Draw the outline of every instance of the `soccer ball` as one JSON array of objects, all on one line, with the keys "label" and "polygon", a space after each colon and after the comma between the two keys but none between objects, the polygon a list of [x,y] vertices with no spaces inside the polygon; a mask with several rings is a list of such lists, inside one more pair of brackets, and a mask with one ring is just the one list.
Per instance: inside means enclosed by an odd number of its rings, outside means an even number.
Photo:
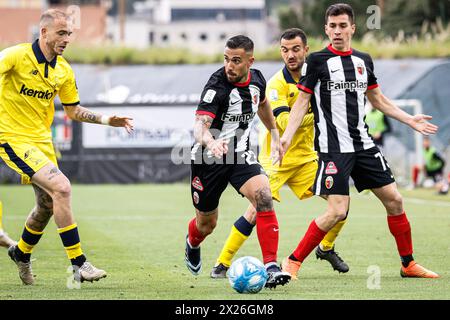
[{"label": "soccer ball", "polygon": [[233,262],[228,271],[228,278],[232,288],[236,290],[239,293],[257,293],[263,289],[268,278],[268,275],[263,263],[256,258],[250,256],[246,256],[240,258]]}]

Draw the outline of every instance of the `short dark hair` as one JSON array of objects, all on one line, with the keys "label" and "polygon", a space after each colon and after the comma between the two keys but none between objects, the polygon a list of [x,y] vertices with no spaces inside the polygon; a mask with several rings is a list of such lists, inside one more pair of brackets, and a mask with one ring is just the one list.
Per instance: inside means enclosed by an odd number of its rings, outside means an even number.
[{"label": "short dark hair", "polygon": [[236,36],[230,37],[226,43],[226,47],[230,48],[231,49],[236,49],[240,48],[244,49],[246,53],[252,53],[254,49],[254,44],[252,40],[248,37],[243,35],[238,35]]},{"label": "short dark hair", "polygon": [[325,15],[325,24],[327,24],[329,15],[330,16],[337,16],[345,14],[349,16],[349,19],[352,25],[354,22],[354,12],[351,6],[347,4],[343,3],[338,3],[336,4],[330,5],[327,9]]},{"label": "short dark hair", "polygon": [[290,40],[297,38],[295,37],[300,37],[302,41],[305,46],[307,45],[307,37],[305,33],[302,29],[296,28],[288,28],[290,29],[286,29],[282,34],[280,38],[280,40],[281,42],[281,39]]}]

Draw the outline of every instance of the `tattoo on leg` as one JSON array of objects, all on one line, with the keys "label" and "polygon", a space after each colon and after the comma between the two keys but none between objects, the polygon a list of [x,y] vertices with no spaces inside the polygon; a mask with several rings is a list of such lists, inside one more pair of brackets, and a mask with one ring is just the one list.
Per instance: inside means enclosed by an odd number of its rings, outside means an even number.
[{"label": "tattoo on leg", "polygon": [[27,225],[32,229],[36,231],[43,231],[48,223],[53,214],[53,201],[51,197],[45,191],[34,185],[33,185],[36,195],[36,201],[37,205],[33,208],[28,217],[27,221]]},{"label": "tattoo on leg", "polygon": [[49,182],[51,180],[58,175],[62,173],[61,172],[57,167],[53,167],[49,172],[49,176],[48,178]]},{"label": "tattoo on leg", "polygon": [[256,198],[256,206],[257,204],[256,210],[259,212],[264,212],[269,211],[273,209],[273,203],[270,188],[266,187],[264,187],[257,190],[255,200]]}]

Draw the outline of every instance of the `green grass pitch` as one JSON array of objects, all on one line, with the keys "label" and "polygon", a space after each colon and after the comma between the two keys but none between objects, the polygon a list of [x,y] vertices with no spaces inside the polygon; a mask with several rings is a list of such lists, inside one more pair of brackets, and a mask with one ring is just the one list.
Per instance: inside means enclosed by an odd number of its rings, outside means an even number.
[{"label": "green grass pitch", "polygon": [[[352,194],[349,218],[337,241],[336,249],[351,267],[348,274],[339,274],[331,269],[327,262],[316,260],[313,253],[308,257],[299,273],[299,280],[273,290],[266,289],[255,295],[242,295],[234,292],[226,280],[212,280],[208,275],[233,223],[246,209],[248,202],[229,187],[222,197],[219,209],[219,219],[216,231],[202,243],[203,273],[196,277],[192,276],[184,265],[184,248],[188,222],[194,213],[190,198],[188,184],[142,185],[74,186],[72,206],[79,228],[83,251],[93,264],[108,271],[108,277],[96,283],[83,283],[80,289],[69,289],[67,285],[70,274],[67,269],[69,265],[54,223],[50,222],[43,237],[33,253],[33,269],[37,276],[35,285],[31,287],[23,286],[18,276],[16,266],[7,256],[6,250],[0,248],[0,300],[11,299],[150,299],[154,300],[203,299],[227,300],[232,299],[259,299],[263,300],[312,299],[450,299],[450,196],[437,196],[430,190],[402,191],[406,211],[412,226],[415,260],[441,275],[441,279],[402,279],[399,274],[400,264],[394,240],[388,230],[384,208],[372,194]],[[288,189],[282,189],[282,203],[275,203],[280,227],[279,261],[294,249],[312,219],[324,211],[326,203],[318,197],[300,202]],[[34,195],[31,186],[0,186],[0,195],[4,208],[3,218],[5,230],[15,239],[19,238],[25,219],[34,203]],[[255,231],[236,257],[250,255],[262,259]],[[377,283],[376,272],[381,276]]]}]

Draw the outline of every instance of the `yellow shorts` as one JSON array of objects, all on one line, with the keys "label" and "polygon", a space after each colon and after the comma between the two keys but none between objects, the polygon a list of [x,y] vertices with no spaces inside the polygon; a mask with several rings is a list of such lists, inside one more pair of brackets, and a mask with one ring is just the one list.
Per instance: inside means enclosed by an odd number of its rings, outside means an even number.
[{"label": "yellow shorts", "polygon": [[275,168],[265,169],[269,177],[269,181],[273,199],[279,202],[281,201],[279,190],[285,184],[287,184],[297,197],[301,200],[309,198],[314,194],[311,190],[315,180],[316,172],[318,168],[317,160],[314,160],[297,167],[284,169],[279,167]]},{"label": "yellow shorts", "polygon": [[0,156],[7,165],[21,175],[22,184],[31,184],[31,177],[39,170],[50,162],[54,163],[57,167],[57,162],[53,145],[51,142],[27,142],[22,140],[8,139],[7,141],[0,139]]}]

